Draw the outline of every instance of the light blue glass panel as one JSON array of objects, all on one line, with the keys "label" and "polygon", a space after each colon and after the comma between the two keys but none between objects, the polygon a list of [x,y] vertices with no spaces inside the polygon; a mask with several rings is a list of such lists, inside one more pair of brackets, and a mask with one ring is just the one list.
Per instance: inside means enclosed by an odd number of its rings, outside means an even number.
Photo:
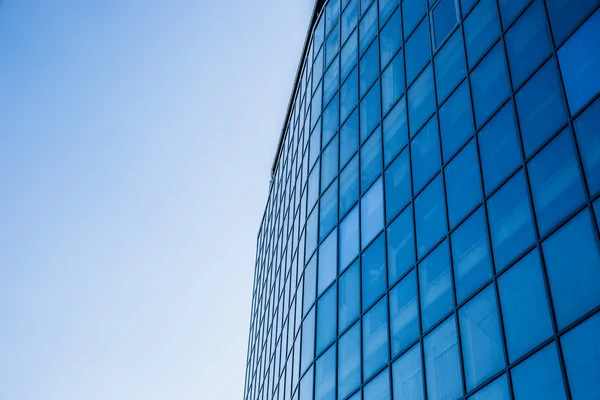
[{"label": "light blue glass panel", "polygon": [[350,34],[357,25],[358,23],[358,0],[352,0],[342,13],[341,26],[342,43],[348,38]]},{"label": "light blue glass panel", "polygon": [[[360,34],[359,43],[360,53],[363,54],[366,49],[372,41],[377,36],[378,28],[378,12],[377,7],[371,7],[367,12],[362,18],[359,24],[359,36]],[[364,11],[361,3],[361,12]],[[362,4],[366,0],[361,0]]]},{"label": "light blue glass panel", "polygon": [[509,400],[511,399],[508,386],[508,382],[506,374],[505,374],[495,380],[480,390],[474,395],[470,397],[469,396],[469,400]]},{"label": "light blue glass panel", "polygon": [[341,333],[353,322],[357,319],[360,314],[360,297],[358,294],[360,290],[360,265],[359,260],[355,261],[339,279],[339,311],[338,332]]},{"label": "light blue glass panel", "polygon": [[571,213],[574,209],[585,201],[585,196],[573,144],[571,129],[567,128],[549,144],[528,163],[529,176],[539,231],[542,236]]},{"label": "light blue glass panel", "polygon": [[311,172],[308,178],[308,185],[307,206],[310,211],[314,206],[318,199],[320,193],[319,189],[320,167],[319,159],[318,158],[317,163]]},{"label": "light blue glass panel", "polygon": [[437,118],[434,116],[412,141],[410,145],[411,149],[413,184],[414,193],[418,193],[435,173],[437,173],[441,168],[440,143],[438,131]]},{"label": "light blue glass panel", "polygon": [[361,381],[361,351],[360,322],[356,324],[339,339],[338,346],[338,399],[342,399],[352,392],[355,388],[359,386]]},{"label": "light blue glass panel", "polygon": [[305,269],[304,274],[303,302],[303,314],[306,314],[314,303],[316,298],[317,272],[317,257],[315,256],[310,260]]},{"label": "light blue glass panel", "polygon": [[600,395],[598,388],[598,384],[600,381],[600,334],[600,315],[596,314],[566,334],[561,339],[562,349],[571,391],[573,399],[598,399]]},{"label": "light blue glass panel", "polygon": [[363,400],[389,400],[391,395],[390,390],[390,382],[389,369],[387,368],[380,373],[367,384],[364,388],[364,394]]},{"label": "light blue glass panel", "polygon": [[424,400],[423,385],[423,375],[421,363],[421,351],[420,344],[417,344],[393,363],[392,367],[393,395],[395,399],[418,400]]},{"label": "light blue glass panel", "polygon": [[320,207],[319,240],[323,240],[325,237],[333,228],[337,224],[338,218],[338,187],[337,182],[330,186],[321,198]]},{"label": "light blue glass panel", "polygon": [[365,141],[370,134],[376,127],[379,123],[381,118],[381,102],[379,81],[377,81],[360,103],[360,137],[361,143]]},{"label": "light blue glass panel", "polygon": [[[320,84],[320,80],[323,74],[324,68],[324,62],[323,49],[317,55],[313,64],[312,86],[313,92],[318,87],[317,84]],[[320,110],[320,106],[317,108]],[[313,110],[314,112],[314,107]]]},{"label": "light blue glass panel", "polygon": [[325,104],[329,101],[336,92],[339,86],[339,75],[340,71],[339,62],[339,57],[336,58],[326,72],[324,78],[324,82],[323,93]]},{"label": "light blue glass panel", "polygon": [[315,208],[308,218],[306,228],[306,240],[305,257],[309,258],[313,253],[316,250],[318,238],[318,207]]},{"label": "light blue glass panel", "polygon": [[424,339],[424,345],[427,386],[427,396],[429,400],[448,400],[457,399],[462,396],[462,378],[457,339],[455,316],[452,316],[438,327]]},{"label": "light blue glass panel", "polygon": [[302,324],[302,348],[301,353],[301,371],[305,371],[314,358],[315,354],[315,308],[313,307],[304,320]]},{"label": "light blue glass panel", "polygon": [[461,85],[452,95],[444,105],[440,109],[439,116],[443,156],[445,161],[449,160],[459,149],[474,133],[474,126],[472,109],[468,81],[464,81]]},{"label": "light blue glass panel", "polygon": [[326,32],[330,31],[332,26],[338,21],[340,13],[340,0],[330,0],[327,5],[326,8],[325,30]]},{"label": "light blue glass panel", "polygon": [[401,155],[391,164],[385,172],[385,186],[386,208],[386,219],[389,223],[410,201],[411,197],[411,179],[409,158],[408,149],[405,149]]},{"label": "light blue glass panel", "polygon": [[336,349],[334,345],[316,361],[315,374],[315,400],[335,400],[336,378]]},{"label": "light blue glass panel", "polygon": [[452,310],[454,303],[452,296],[452,277],[450,269],[450,258],[448,246],[448,241],[445,241],[440,245],[419,264],[419,281],[421,297],[421,315],[423,331],[426,331]]},{"label": "light blue glass panel", "polygon": [[[350,113],[354,110],[358,103],[358,68],[355,68],[343,84],[340,90],[340,99],[341,97],[340,112],[341,120],[344,121]],[[356,129],[358,133],[358,125]],[[358,120],[356,123],[358,124]]]},{"label": "light blue glass panel", "polygon": [[359,249],[359,210],[357,205],[340,223],[340,241],[339,245],[340,249],[340,270],[342,270],[358,255]]},{"label": "light blue glass panel", "polygon": [[418,256],[420,258],[429,250],[445,235],[447,230],[446,223],[446,215],[443,184],[440,174],[430,184],[415,200],[416,233]]},{"label": "light blue glass panel", "polygon": [[388,343],[388,323],[387,298],[383,297],[363,318],[363,368],[364,380],[368,379],[378,370],[384,365],[389,362]]},{"label": "light blue glass panel", "polygon": [[383,187],[382,183],[382,179],[379,179],[361,199],[361,248],[365,248],[368,243],[383,229],[384,223]]},{"label": "light blue glass panel", "polygon": [[497,271],[502,270],[509,263],[532,244],[535,239],[535,233],[531,215],[531,211],[524,174],[520,171],[498,190],[488,201],[488,214],[494,258]]},{"label": "light blue glass panel", "polygon": [[531,154],[536,150],[555,132],[567,121],[567,115],[560,86],[560,80],[554,59],[550,59],[524,86],[515,96],[525,152],[527,156]]},{"label": "light blue glass panel", "polygon": [[421,18],[426,14],[428,6],[427,0],[402,0],[402,4],[403,22],[405,35],[408,36],[417,25]]},{"label": "light blue glass panel", "polygon": [[339,180],[339,190],[340,192],[339,209],[340,216],[343,216],[356,202],[359,196],[359,181],[358,156],[355,156],[340,173]]},{"label": "light blue glass panel", "polygon": [[358,44],[357,33],[358,32],[354,31],[342,48],[340,55],[341,67],[341,74],[342,80],[348,75],[357,64],[358,60]]},{"label": "light blue glass panel", "polygon": [[325,190],[337,175],[338,171],[338,162],[339,155],[338,151],[339,147],[338,137],[336,135],[335,137],[323,152],[321,160],[321,193]]},{"label": "light blue glass panel", "polygon": [[482,126],[483,124],[510,94],[510,85],[504,52],[501,42],[493,48],[471,74],[471,86],[477,127]]},{"label": "light blue glass panel", "polygon": [[313,392],[314,390],[314,373],[312,365],[310,369],[304,376],[301,381],[299,387],[299,400],[314,400]]},{"label": "light blue glass panel", "polygon": [[499,0],[500,11],[502,23],[505,30],[515,19],[523,9],[529,2],[529,0]]},{"label": "light blue glass panel", "polygon": [[446,190],[448,205],[448,215],[451,229],[470,211],[483,200],[479,163],[475,141],[472,140],[445,168]]},{"label": "light blue glass panel", "polygon": [[[362,391],[360,388],[355,394],[351,396],[348,400],[362,400]],[[338,399],[341,400],[342,398],[338,396]]]},{"label": "light blue glass panel", "polygon": [[337,244],[338,240],[337,235],[337,229],[335,229],[319,247],[318,274],[318,294],[320,295],[336,277],[338,268],[337,267]]},{"label": "light blue glass panel", "polygon": [[552,343],[512,369],[512,378],[513,388],[516,400],[559,400],[566,399],[566,397],[557,354],[556,345]]},{"label": "light blue glass panel", "polygon": [[585,209],[545,241],[542,245],[558,327],[563,328],[587,312],[600,304],[600,298],[598,290],[598,282],[600,282],[600,251],[596,232],[592,225],[589,211]]},{"label": "light blue glass panel", "polygon": [[452,233],[451,238],[452,256],[453,262],[457,301],[460,303],[485,283],[492,278],[493,274],[489,245],[487,234],[487,227],[486,220],[483,208],[481,208],[472,215]]},{"label": "light blue glass panel", "polygon": [[513,362],[553,334],[548,302],[545,290],[541,267],[537,250],[534,250],[503,274],[498,281],[505,333],[507,344],[509,360]]},{"label": "light blue glass panel", "polygon": [[388,165],[393,159],[407,143],[408,139],[408,126],[406,106],[406,97],[402,97],[396,104],[383,121],[384,160],[385,165]]},{"label": "light blue glass panel", "polygon": [[501,31],[497,8],[496,0],[481,0],[478,4],[465,20],[464,23],[465,40],[467,51],[468,63],[471,69],[481,58],[486,51],[500,35]]},{"label": "light blue glass panel", "polygon": [[589,190],[592,195],[600,191],[600,100],[596,100],[593,104],[588,107],[574,122],[575,130],[584,171],[586,175],[587,183]]},{"label": "light blue glass panel", "polygon": [[404,50],[406,53],[406,82],[409,86],[419,74],[425,65],[431,58],[431,48],[429,36],[429,19],[425,18],[419,25],[417,29],[407,40],[404,46]]},{"label": "light blue glass panel", "polygon": [[463,357],[467,390],[469,391],[476,387],[504,367],[504,353],[494,286],[490,285],[459,310],[459,317]]},{"label": "light blue glass panel", "polygon": [[321,46],[324,40],[325,33],[324,28],[324,19],[325,15],[321,13],[321,15],[315,29],[313,36],[313,52],[316,53]]},{"label": "light blue glass panel", "polygon": [[410,205],[389,225],[387,232],[388,258],[388,274],[390,286],[394,283],[411,267],[415,264],[415,249],[413,221],[413,211]]},{"label": "light blue glass panel", "polygon": [[450,93],[458,84],[462,78],[466,76],[466,65],[464,47],[462,41],[462,34],[460,29],[457,29],[450,38],[436,54],[434,59],[435,73],[438,101],[442,102],[447,98]]},{"label": "light blue glass panel", "polygon": [[328,105],[323,113],[322,126],[322,146],[327,145],[337,132],[339,125],[339,97],[336,95],[329,105]]},{"label": "light blue glass panel", "polygon": [[[383,25],[390,15],[399,4],[401,0],[379,0],[379,11],[380,25]],[[398,11],[393,18],[397,18],[399,23],[401,23],[401,18],[399,10]],[[401,36],[401,31],[400,34]]]},{"label": "light blue glass panel", "polygon": [[434,112],[436,106],[433,85],[433,77],[431,65],[429,65],[414,83],[408,91],[408,109],[410,125],[410,131],[411,137],[418,132],[418,131]]},{"label": "light blue glass panel", "polygon": [[379,66],[379,56],[378,54],[379,50],[377,41],[375,41],[369,48],[361,59],[359,64],[360,84],[360,97],[362,98],[374,82],[378,76],[380,71]]},{"label": "light blue glass panel", "polygon": [[457,23],[459,19],[458,3],[454,0],[441,0],[435,7],[432,12],[433,20],[433,30],[436,49],[442,42]]},{"label": "light blue glass panel", "polygon": [[419,322],[416,273],[413,269],[396,287],[391,290],[389,295],[390,309],[390,323],[391,347],[392,357],[396,356],[417,339],[419,335]]},{"label": "light blue glass panel", "polygon": [[343,167],[358,150],[359,134],[358,129],[358,112],[355,110],[340,129],[340,166]]},{"label": "light blue glass panel", "polygon": [[[402,36],[400,14],[400,10],[398,9],[389,21],[383,28],[380,33],[381,61],[381,66],[384,68],[398,50],[402,42]],[[390,3],[394,3],[395,0],[386,0]],[[382,0],[379,5],[383,2]]]},{"label": "light blue glass panel", "polygon": [[316,351],[318,355],[336,338],[337,300],[337,295],[336,286],[335,284],[317,301],[317,332]]},{"label": "light blue glass panel", "polygon": [[401,50],[382,74],[381,81],[382,79],[382,107],[384,116],[400,97],[404,91],[404,66],[403,53]]},{"label": "light blue glass panel", "polygon": [[377,178],[381,175],[383,162],[382,157],[381,129],[377,129],[369,138],[360,149],[360,170],[361,168],[360,179],[361,193],[364,193]]},{"label": "light blue glass panel", "polygon": [[317,160],[320,154],[321,150],[321,130],[316,128],[310,136],[309,155],[309,166],[312,167]]},{"label": "light blue glass panel", "polygon": [[[600,4],[600,0],[547,0],[546,3],[547,6],[555,41],[559,45],[577,26],[584,18],[588,16],[592,10]],[[596,18],[599,13],[596,10]],[[591,35],[597,35],[597,31]],[[587,38],[592,40],[592,37]]]},{"label": "light blue glass panel", "polygon": [[340,32],[339,25],[336,25],[331,32],[326,42],[326,46],[325,61],[326,65],[330,65],[329,64],[340,49]]},{"label": "light blue glass panel", "polygon": [[385,235],[380,235],[362,254],[362,307],[363,311],[369,308],[385,291],[387,287],[386,280],[386,258]]}]

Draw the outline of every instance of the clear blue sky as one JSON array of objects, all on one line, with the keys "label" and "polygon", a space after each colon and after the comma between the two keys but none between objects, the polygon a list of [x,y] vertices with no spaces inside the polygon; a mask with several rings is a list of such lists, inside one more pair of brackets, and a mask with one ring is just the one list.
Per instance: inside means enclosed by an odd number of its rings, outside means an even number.
[{"label": "clear blue sky", "polygon": [[313,4],[312,0],[204,1],[200,0],[0,0],[0,400],[70,400],[238,399],[242,398],[256,238],[267,195],[269,173]]}]

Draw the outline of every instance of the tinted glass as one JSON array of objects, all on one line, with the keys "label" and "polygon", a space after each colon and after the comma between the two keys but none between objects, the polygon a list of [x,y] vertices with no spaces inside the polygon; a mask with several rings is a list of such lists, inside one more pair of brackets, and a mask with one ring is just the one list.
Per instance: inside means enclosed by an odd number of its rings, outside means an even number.
[{"label": "tinted glass", "polygon": [[360,264],[357,260],[339,279],[339,319],[338,330],[341,334],[360,314],[360,297],[357,295],[360,290]]},{"label": "tinted glass", "polygon": [[409,35],[427,11],[427,0],[402,0],[402,6],[403,22],[405,35]]},{"label": "tinted glass", "polygon": [[338,137],[336,136],[327,147],[323,152],[321,160],[321,191],[328,187],[333,180],[336,176],[338,172],[338,152],[339,146],[338,141]]},{"label": "tinted glass", "polygon": [[374,373],[389,361],[388,346],[388,325],[387,300],[384,296],[372,309],[367,312],[363,318],[363,372],[365,380],[372,376]]},{"label": "tinted glass", "polygon": [[[600,4],[599,0],[547,0],[546,2],[553,32],[556,43],[561,43],[594,8]],[[591,39],[597,33],[594,33],[588,38]],[[596,12],[596,18],[598,13]]]},{"label": "tinted glass", "polygon": [[[400,15],[400,11],[397,10],[381,31],[380,36],[381,58],[381,63],[382,67],[387,65],[388,63],[400,47],[402,41],[402,37]],[[395,1],[388,0],[389,4]]]},{"label": "tinted glass", "polygon": [[381,102],[379,81],[377,81],[360,103],[360,137],[362,143],[379,123],[381,118]]},{"label": "tinted glass", "polygon": [[357,64],[358,60],[358,50],[357,33],[355,30],[343,47],[340,55],[341,67],[341,75],[343,79],[348,75]]},{"label": "tinted glass", "polygon": [[453,309],[454,305],[452,290],[452,281],[450,265],[448,242],[446,240],[439,246],[420,263],[418,267],[420,291],[422,326],[423,331],[427,330]]},{"label": "tinted glass", "polygon": [[319,228],[320,232],[319,237],[320,240],[324,239],[331,230],[337,223],[338,219],[338,205],[337,201],[338,197],[338,187],[336,180],[323,195],[320,202],[320,221]]},{"label": "tinted glass", "polygon": [[408,149],[406,149],[388,168],[385,172],[385,186],[386,208],[386,218],[388,221],[392,219],[410,202],[411,196],[411,184],[410,169]]},{"label": "tinted glass", "polygon": [[317,257],[315,255],[307,265],[305,269],[304,277],[303,304],[303,314],[306,314],[315,301],[316,295],[316,284],[317,278],[316,261]]},{"label": "tinted glass", "polygon": [[481,0],[478,4],[465,20],[464,24],[465,40],[467,51],[467,57],[470,69],[474,66],[499,36],[501,31],[497,10],[497,3],[493,0]]},{"label": "tinted glass", "polygon": [[465,217],[469,211],[470,211],[483,200],[479,163],[475,141],[471,141],[448,165],[445,169],[446,186],[446,190],[448,205],[448,215],[451,228]]},{"label": "tinted glass", "polygon": [[505,56],[501,43],[499,43],[492,49],[472,73],[471,78],[472,92],[477,126],[481,126],[510,94],[510,88]]},{"label": "tinted glass", "polygon": [[360,61],[359,69],[360,73],[360,97],[364,96],[367,91],[375,81],[379,73],[379,57],[378,53],[379,51],[377,42],[374,42],[369,48]]},{"label": "tinted glass", "polygon": [[335,284],[317,301],[317,337],[316,350],[317,354],[321,353],[337,336],[336,328],[337,310],[337,289]]},{"label": "tinted glass", "polygon": [[386,265],[385,242],[385,235],[380,235],[378,239],[369,246],[364,252],[361,259],[362,267],[362,305],[363,311],[367,309],[385,292],[386,286]]},{"label": "tinted glass", "polygon": [[426,18],[421,22],[416,30],[408,39],[405,44],[406,62],[406,77],[407,83],[409,86],[412,82],[419,74],[425,65],[431,58],[429,28],[428,19]]},{"label": "tinted glass", "polygon": [[322,145],[324,146],[328,144],[331,139],[336,133],[339,127],[339,99],[337,95],[326,108],[323,113],[322,126]]},{"label": "tinted glass", "polygon": [[339,178],[339,210],[340,216],[344,215],[356,201],[359,195],[359,183],[358,156],[355,156],[342,171]]},{"label": "tinted glass", "polygon": [[513,388],[516,400],[528,400],[532,399],[549,400],[559,400],[566,399],[556,348],[556,344],[552,343],[512,369],[512,378]]},{"label": "tinted glass", "polygon": [[390,285],[394,283],[415,263],[415,248],[413,224],[413,218],[412,207],[409,205],[390,225],[387,230],[388,260],[388,273]]},{"label": "tinted glass", "polygon": [[315,374],[315,400],[335,400],[336,361],[336,358],[335,345],[334,345],[316,361]]},{"label": "tinted glass", "polygon": [[344,10],[342,14],[341,23],[341,27],[342,43],[346,40],[352,31],[357,25],[358,21],[358,0],[352,0],[349,4]]},{"label": "tinted glass", "polygon": [[504,28],[508,27],[515,19],[523,9],[529,2],[529,0],[499,0],[500,11],[502,22]]},{"label": "tinted glass", "polygon": [[444,105],[440,108],[439,115],[443,156],[446,161],[452,157],[474,132],[474,126],[472,108],[468,83],[466,80],[452,95]]},{"label": "tinted glass", "polygon": [[418,338],[419,334],[418,303],[416,274],[413,270],[395,287],[389,293],[391,349],[393,358]]},{"label": "tinted glass", "polygon": [[383,163],[382,156],[381,129],[377,129],[363,145],[360,150],[360,165],[361,173],[360,179],[361,193],[364,193],[370,186],[380,175],[382,171],[382,167]]},{"label": "tinted glass", "polygon": [[338,344],[338,366],[338,399],[344,398],[356,388],[360,384],[361,376],[361,355],[360,332],[360,323],[357,323],[340,338]]},{"label": "tinted glass", "polygon": [[441,0],[435,7],[433,10],[433,28],[435,44],[435,47],[438,47],[448,35],[452,28],[457,24],[458,18],[458,14],[457,3],[453,0]]},{"label": "tinted glass", "polygon": [[380,373],[367,384],[364,388],[364,400],[389,400],[391,395],[390,392],[390,382],[389,369],[385,369],[384,371]]},{"label": "tinted glass", "polygon": [[410,125],[410,131],[412,137],[429,118],[434,111],[435,107],[435,100],[433,84],[433,76],[431,66],[428,66],[410,88],[408,91],[408,109]]},{"label": "tinted glass", "polygon": [[336,58],[326,72],[324,78],[324,86],[323,91],[324,101],[327,102],[330,100],[337,90],[339,86],[339,57]]},{"label": "tinted glass", "polygon": [[320,295],[336,277],[338,268],[337,267],[337,244],[338,240],[337,235],[337,228],[325,240],[321,245],[319,249],[318,272],[318,294]]},{"label": "tinted glass", "polygon": [[357,206],[340,222],[340,241],[339,245],[340,249],[340,269],[344,269],[358,254],[359,250],[359,211]]},{"label": "tinted glass", "polygon": [[340,131],[340,166],[343,167],[350,159],[354,155],[358,148],[359,135],[358,130],[358,112],[354,111],[341,128]]},{"label": "tinted glass", "polygon": [[315,308],[313,307],[304,320],[302,324],[302,343],[301,366],[301,370],[303,371],[307,368],[314,358],[315,352]]},{"label": "tinted glass", "polygon": [[457,339],[455,317],[453,316],[438,327],[424,339],[424,345],[427,386],[427,396],[429,400],[439,400],[456,399],[462,396],[462,378]]},{"label": "tinted glass", "polygon": [[382,74],[381,78],[382,82],[382,100],[383,114],[386,114],[400,97],[404,91],[404,64],[403,53],[401,50]]},{"label": "tinted glass", "polygon": [[406,104],[406,97],[402,97],[396,104],[383,121],[384,160],[386,166],[387,166],[406,144],[408,139],[408,130]]},{"label": "tinted glass", "polygon": [[432,182],[415,200],[416,233],[418,256],[421,257],[438,241],[446,234],[446,218],[443,183],[440,175],[432,181]]},{"label": "tinted glass", "polygon": [[299,389],[300,395],[299,400],[313,400],[314,382],[314,372],[312,366],[310,369],[302,379],[300,383],[300,391]]},{"label": "tinted glass", "polygon": [[[360,36],[359,41],[359,46],[361,54],[363,53],[374,38],[376,37],[378,29],[378,13],[377,7],[371,7],[367,12],[359,23],[359,32]],[[361,11],[364,11],[363,5],[365,2],[365,0],[361,0]],[[369,0],[370,4],[373,0]]]},{"label": "tinted glass", "polygon": [[460,29],[457,29],[438,52],[434,59],[436,84],[438,99],[441,103],[458,84],[463,77],[466,76],[466,65],[464,48],[462,40],[462,34]]},{"label": "tinted glass", "polygon": [[415,193],[419,192],[434,174],[441,169],[440,145],[437,122],[437,118],[433,117],[415,138],[411,143],[411,148],[412,168],[414,191]]},{"label": "tinted glass", "polygon": [[420,400],[424,400],[423,385],[423,375],[421,363],[421,351],[420,344],[417,344],[394,362],[392,366],[393,394],[395,399]]},{"label": "tinted glass", "polygon": [[380,178],[363,197],[361,200],[361,247],[363,248],[382,230],[384,225],[383,194],[382,180]]},{"label": "tinted glass", "polygon": [[510,400],[511,398],[509,393],[508,382],[506,375],[502,375],[502,376],[486,386],[474,395],[468,398],[470,400]]},{"label": "tinted glass", "polygon": [[600,191],[600,157],[598,156],[600,153],[600,100],[596,100],[593,104],[588,107],[574,122],[575,130],[584,170],[587,180],[587,184],[591,194],[594,194]]}]

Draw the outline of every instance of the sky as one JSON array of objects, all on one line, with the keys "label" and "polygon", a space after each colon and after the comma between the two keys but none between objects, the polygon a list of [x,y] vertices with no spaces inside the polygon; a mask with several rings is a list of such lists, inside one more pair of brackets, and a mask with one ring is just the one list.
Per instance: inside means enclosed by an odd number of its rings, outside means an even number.
[{"label": "sky", "polygon": [[268,193],[269,175],[314,1],[310,0],[168,0],[0,0],[0,400],[75,400],[242,399],[243,391],[256,240]]}]

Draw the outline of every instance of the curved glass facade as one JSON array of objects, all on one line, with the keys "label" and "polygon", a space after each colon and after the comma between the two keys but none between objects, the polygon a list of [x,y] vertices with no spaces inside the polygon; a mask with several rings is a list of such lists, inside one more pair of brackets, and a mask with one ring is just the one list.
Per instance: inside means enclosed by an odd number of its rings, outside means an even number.
[{"label": "curved glass facade", "polygon": [[318,0],[274,164],[268,202],[258,236],[244,400],[523,399],[600,399],[600,247],[598,225],[600,217],[600,0]]}]

